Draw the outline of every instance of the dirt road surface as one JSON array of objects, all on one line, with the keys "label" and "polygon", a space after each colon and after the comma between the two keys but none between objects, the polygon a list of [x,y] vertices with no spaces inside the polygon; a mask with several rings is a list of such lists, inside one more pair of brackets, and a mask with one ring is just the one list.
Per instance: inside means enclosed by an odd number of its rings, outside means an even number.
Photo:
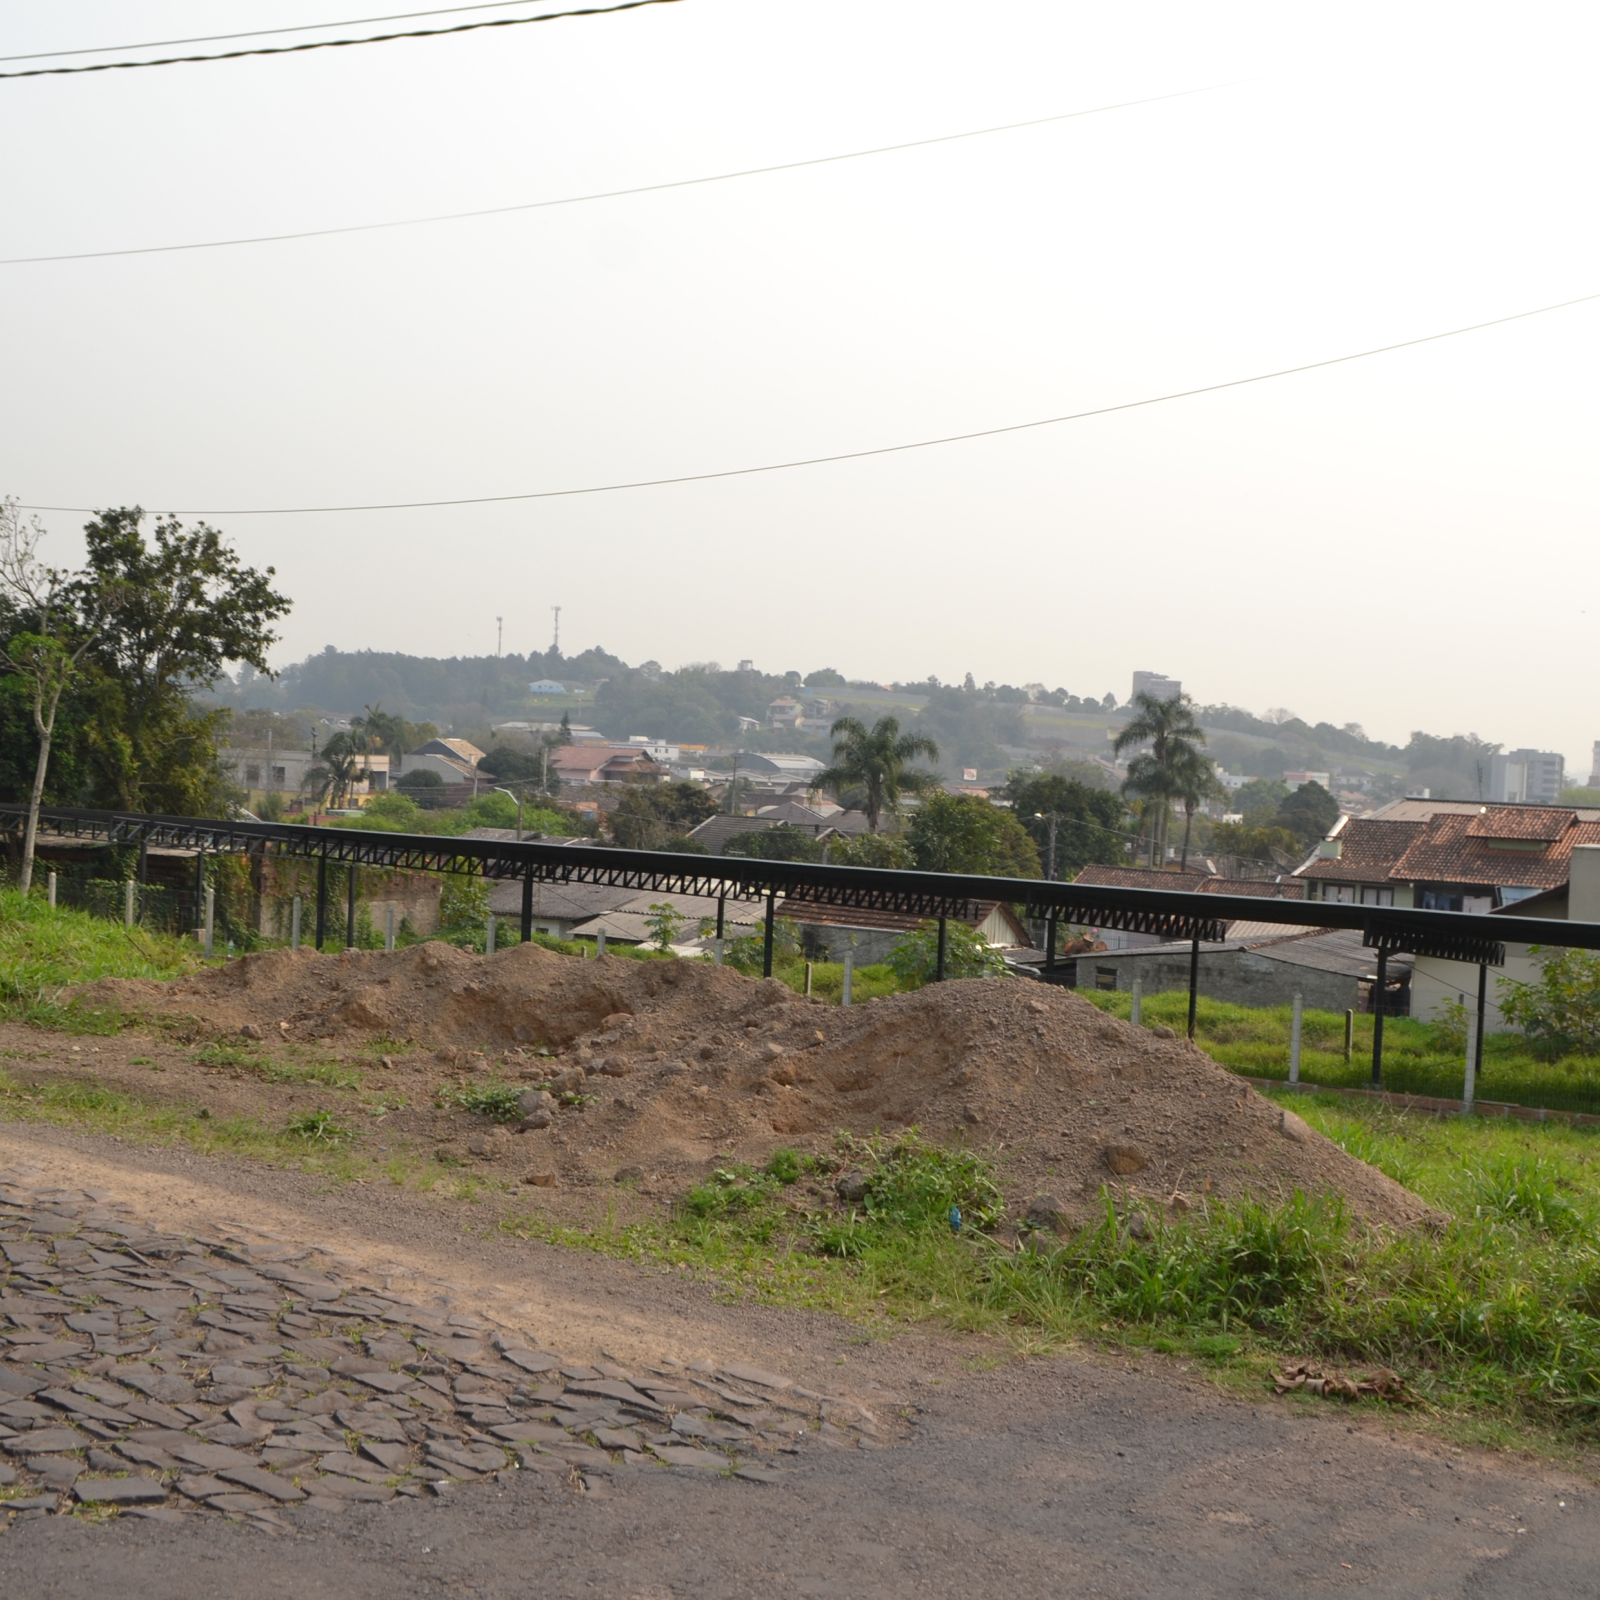
[{"label": "dirt road surface", "polygon": [[1205,1596],[1590,1597],[1600,1589],[1600,1528],[1592,1489],[1555,1468],[1456,1450],[1331,1405],[1230,1399],[1173,1363],[1010,1358],[988,1342],[916,1330],[879,1342],[828,1316],[718,1302],[706,1288],[654,1270],[475,1231],[472,1207],[352,1186],[333,1191],[295,1175],[36,1127],[1,1125],[0,1166],[35,1183],[111,1195],[152,1230],[241,1230],[315,1248],[373,1285],[445,1286],[452,1306],[528,1332],[577,1363],[746,1363],[860,1407],[883,1423],[878,1440],[821,1428],[773,1459],[762,1483],[649,1460],[570,1472],[514,1469],[384,1504],[282,1506],[277,1528],[201,1510],[168,1521],[23,1514],[0,1537],[0,1593],[30,1600],[61,1597],[406,1600],[412,1596],[617,1596],[624,1600],[792,1594],[803,1596]]}]

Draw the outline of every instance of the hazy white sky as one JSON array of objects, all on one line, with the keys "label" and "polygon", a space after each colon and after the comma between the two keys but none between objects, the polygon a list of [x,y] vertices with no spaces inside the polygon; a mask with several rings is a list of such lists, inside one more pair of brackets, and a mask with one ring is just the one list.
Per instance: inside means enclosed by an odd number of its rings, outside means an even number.
[{"label": "hazy white sky", "polygon": [[[1018,132],[700,188],[430,227],[185,254],[0,268],[0,491],[43,506],[141,505],[210,516],[295,598],[280,661],[328,644],[449,654],[492,651],[501,614],[508,648],[545,647],[559,602],[563,643],[665,662],[753,657],[762,668],[1029,681],[1125,698],[1135,666],[1177,674],[1198,697],[1364,724],[1397,741],[1418,727],[1563,750],[1584,777],[1600,718],[1594,687],[1599,304],[1272,384],[987,441],[721,482],[518,504],[346,515],[224,517],[228,509],[507,494],[782,461],[1024,421],[1272,370],[1600,291],[1594,194],[1596,12],[1580,6],[1092,6],[1053,0],[691,0],[619,16],[253,61],[0,83],[4,257],[316,228],[607,190],[871,147],[1242,79],[1243,86]],[[0,6],[0,55],[382,14],[360,0],[33,4]],[[58,556],[73,555],[80,516],[48,513]]]}]

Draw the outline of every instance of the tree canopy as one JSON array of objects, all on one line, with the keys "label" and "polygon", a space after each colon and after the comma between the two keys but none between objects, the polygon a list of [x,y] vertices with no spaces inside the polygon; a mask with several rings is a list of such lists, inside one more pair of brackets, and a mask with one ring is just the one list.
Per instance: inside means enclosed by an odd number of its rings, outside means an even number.
[{"label": "tree canopy", "polygon": [[915,812],[907,836],[918,867],[927,871],[1037,879],[1043,875],[1037,845],[1013,813],[979,796],[939,794],[926,798]]},{"label": "tree canopy", "polygon": [[1120,796],[1055,773],[1031,773],[1013,772],[1003,791],[1022,827],[1030,834],[1047,866],[1052,822],[1055,816],[1055,878],[1060,881],[1071,881],[1090,863],[1120,864],[1128,861],[1128,813]]},{"label": "tree canopy", "polygon": [[870,730],[854,717],[842,717],[832,724],[833,762],[815,778],[819,786],[845,791],[860,790],[870,832],[876,832],[884,810],[896,811],[903,795],[926,793],[937,786],[936,776],[913,768],[909,764],[921,755],[936,761],[939,752],[936,742],[922,735],[901,733],[898,718],[885,715]]}]

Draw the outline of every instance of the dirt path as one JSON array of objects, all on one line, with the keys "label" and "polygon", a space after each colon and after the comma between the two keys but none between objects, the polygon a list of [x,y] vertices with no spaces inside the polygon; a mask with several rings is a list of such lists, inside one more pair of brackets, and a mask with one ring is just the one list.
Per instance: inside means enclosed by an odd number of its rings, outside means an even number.
[{"label": "dirt path", "polygon": [[908,1420],[886,1439],[814,1436],[763,1483],[619,1458],[577,1473],[513,1470],[409,1500],[282,1509],[278,1531],[205,1513],[168,1523],[41,1516],[16,1520],[0,1541],[0,1591],[21,1596],[338,1596],[346,1600],[424,1596],[746,1596],[768,1588],[807,1596],[964,1595],[1266,1596],[1340,1594],[1427,1596],[1590,1595],[1600,1556],[1592,1493],[1562,1475],[1387,1434],[1378,1424],[1274,1402],[1241,1405],[1166,1364],[1125,1367],[1062,1358],[982,1366],[983,1342],[916,1332],[876,1345],[833,1318],[773,1308],[719,1305],[704,1287],[617,1262],[476,1232],[473,1207],[356,1186],[331,1192],[292,1174],[30,1126],[0,1125],[0,1168],[27,1171],[34,1189],[92,1190],[152,1231],[244,1233],[287,1255],[315,1245],[332,1271],[424,1299],[445,1285],[453,1311],[520,1328],[578,1362],[746,1362]]}]

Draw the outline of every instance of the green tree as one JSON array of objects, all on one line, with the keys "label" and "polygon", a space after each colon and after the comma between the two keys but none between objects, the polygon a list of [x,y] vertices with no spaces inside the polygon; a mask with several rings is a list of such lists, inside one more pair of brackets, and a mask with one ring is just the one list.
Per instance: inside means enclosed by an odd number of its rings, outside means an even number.
[{"label": "green tree", "polygon": [[1218,823],[1213,829],[1210,848],[1217,854],[1284,867],[1292,867],[1301,852],[1295,836],[1286,829],[1279,827],[1253,827],[1247,824]]},{"label": "green tree", "polygon": [[1197,750],[1188,750],[1179,755],[1172,767],[1172,782],[1173,796],[1182,806],[1185,822],[1179,870],[1186,870],[1194,817],[1195,813],[1206,800],[1226,798],[1227,792],[1218,777],[1213,762]]},{"label": "green tree", "polygon": [[770,828],[753,830],[732,836],[724,846],[724,855],[776,861],[821,862],[825,857],[825,842],[791,824],[778,824]]},{"label": "green tree", "polygon": [[817,785],[837,790],[860,789],[869,830],[876,833],[883,810],[896,811],[903,796],[930,792],[938,786],[936,776],[909,767],[917,756],[938,760],[938,748],[933,740],[918,735],[902,734],[896,717],[883,716],[870,731],[855,717],[841,717],[829,729],[833,745],[833,764],[816,776]]},{"label": "green tree", "polygon": [[939,793],[926,798],[917,810],[907,834],[918,867],[927,871],[1037,879],[1043,874],[1036,843],[1010,810],[1003,809],[980,797]]},{"label": "green tree", "polygon": [[837,836],[827,842],[826,860],[831,864],[873,868],[910,869],[917,864],[911,846],[906,836],[880,833],[867,833],[851,836]]},{"label": "green tree", "polygon": [[623,848],[647,850],[675,849],[689,831],[717,813],[717,806],[704,788],[691,782],[665,783],[635,783],[626,785],[618,803],[606,819],[615,843]]},{"label": "green tree", "polygon": [[70,589],[80,613],[92,612],[108,593],[118,597],[89,654],[100,676],[96,713],[89,733],[105,797],[120,809],[180,811],[219,807],[226,792],[215,751],[228,712],[197,713],[191,695],[219,678],[228,662],[245,663],[269,675],[266,653],[277,638],[271,626],[291,609],[289,600],[271,587],[272,568],[259,572],[243,565],[218,531],[201,522],[189,530],[172,517],[155,522],[148,543],[142,531],[144,512],[135,507],[104,511],[84,528],[87,562]]},{"label": "green tree", "polygon": [[[990,948],[977,932],[961,920],[946,919],[945,975],[947,979],[968,979],[1005,975],[1004,959],[998,952]],[[935,981],[938,968],[938,923],[930,920],[902,940],[890,951],[886,963],[905,987],[917,987]]]},{"label": "green tree", "polygon": [[1340,814],[1339,804],[1327,789],[1314,781],[1305,783],[1286,797],[1280,806],[1275,821],[1277,826],[1285,828],[1293,833],[1303,848],[1308,848],[1317,840],[1325,836]]},{"label": "green tree", "polygon": [[[1013,771],[1002,793],[1011,804],[1012,812],[1036,843],[1049,875],[1060,881],[1071,881],[1090,863],[1122,864],[1127,860],[1128,813],[1120,796],[1060,774]],[[1050,872],[1052,833],[1054,845],[1054,871]]]},{"label": "green tree", "polygon": [[669,951],[690,919],[675,908],[670,901],[650,904],[644,923],[657,949],[664,953]]},{"label": "green tree", "polygon": [[444,778],[433,769],[422,768],[402,773],[394,786],[397,792],[408,797],[423,809],[434,809],[444,803],[446,784]]},{"label": "green tree", "polygon": [[364,752],[397,757],[409,753],[437,736],[437,729],[431,722],[411,723],[402,717],[383,711],[381,702],[364,706],[364,716],[351,719],[351,735]]},{"label": "green tree", "polygon": [[24,682],[38,748],[28,802],[19,883],[22,893],[30,892],[40,811],[63,693],[83,675],[86,657],[97,638],[112,603],[121,596],[112,591],[76,586],[64,571],[39,563],[36,551],[45,531],[34,518],[25,526],[15,499],[0,501],[0,600],[12,621],[0,650],[0,666],[16,675]]},{"label": "green tree", "polygon": [[1187,762],[1197,759],[1206,738],[1186,697],[1178,694],[1164,700],[1142,690],[1130,702],[1133,714],[1116,736],[1113,747],[1116,754],[1148,744],[1150,749],[1132,759],[1123,792],[1158,802],[1150,831],[1150,859],[1153,865],[1158,849],[1164,849],[1171,802],[1180,796],[1180,774]]},{"label": "green tree", "polygon": [[1529,952],[1540,959],[1540,978],[1531,982],[1501,980],[1499,1007],[1503,1017],[1524,1032],[1532,1045],[1543,1054],[1557,1056],[1575,1052],[1590,1055],[1600,1053],[1600,953],[1572,948],[1554,950],[1532,945]]},{"label": "green tree", "polygon": [[1287,784],[1278,779],[1258,778],[1241,786],[1234,794],[1231,809],[1243,816],[1246,825],[1254,827],[1274,826],[1280,809],[1291,793]]}]

